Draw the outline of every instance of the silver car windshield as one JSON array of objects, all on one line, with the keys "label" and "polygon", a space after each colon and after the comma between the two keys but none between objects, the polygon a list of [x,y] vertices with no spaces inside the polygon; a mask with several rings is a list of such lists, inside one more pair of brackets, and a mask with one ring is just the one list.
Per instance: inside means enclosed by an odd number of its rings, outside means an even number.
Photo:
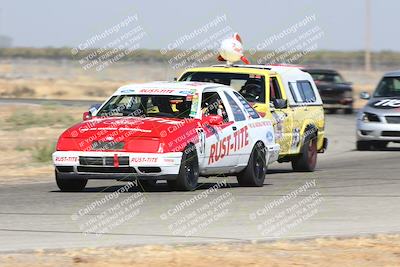
[{"label": "silver car windshield", "polygon": [[374,94],[374,97],[400,97],[400,77],[384,77],[380,82]]}]

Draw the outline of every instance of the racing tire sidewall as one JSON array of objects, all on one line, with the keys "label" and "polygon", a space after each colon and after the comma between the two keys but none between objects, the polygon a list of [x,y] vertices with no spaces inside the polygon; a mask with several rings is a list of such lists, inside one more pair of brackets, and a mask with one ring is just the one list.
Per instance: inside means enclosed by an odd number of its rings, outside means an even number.
[{"label": "racing tire sidewall", "polygon": [[181,191],[192,191],[196,189],[198,185],[199,173],[199,166],[197,154],[196,149],[194,145],[189,145],[184,149],[182,156],[181,164],[179,173],[176,180],[168,183],[175,189]]},{"label": "racing tire sidewall", "polygon": [[264,185],[265,177],[265,173],[267,172],[266,155],[265,148],[262,143],[257,143],[254,147],[250,156],[248,163],[246,167],[237,177],[239,185],[244,186],[261,187]]},{"label": "racing tire sidewall", "polygon": [[307,139],[304,143],[302,147],[300,155],[296,157],[296,158],[292,160],[292,167],[294,171],[307,172],[312,172],[315,170],[317,162],[317,153],[318,155],[317,146],[317,137],[318,136],[314,135],[313,136]]},{"label": "racing tire sidewall", "polygon": [[86,178],[80,177],[77,175],[60,173],[56,170],[55,172],[56,182],[59,189],[63,192],[78,192],[83,191],[86,186],[88,180]]}]

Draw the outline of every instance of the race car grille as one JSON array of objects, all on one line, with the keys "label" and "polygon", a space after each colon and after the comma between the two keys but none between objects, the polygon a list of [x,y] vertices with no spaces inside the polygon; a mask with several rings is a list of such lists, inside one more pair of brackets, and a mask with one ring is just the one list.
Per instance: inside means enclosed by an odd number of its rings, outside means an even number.
[{"label": "race car grille", "polygon": [[388,116],[384,117],[386,118],[387,123],[394,124],[400,124],[400,116]]},{"label": "race car grille", "polygon": [[400,131],[382,131],[381,136],[388,137],[400,137]]},{"label": "race car grille", "polygon": [[108,142],[98,141],[94,141],[92,144],[92,150],[122,150],[124,146],[125,143],[123,142],[114,142],[112,141]]},{"label": "race car grille", "polygon": [[159,167],[138,167],[139,171],[145,173],[157,173],[161,172],[161,168]]},{"label": "race car grille", "polygon": [[78,172],[93,173],[136,173],[136,170],[132,167],[98,167],[82,166],[78,166],[77,169]]},{"label": "race car grille", "polygon": [[[81,156],[80,155],[79,160],[80,165],[93,166],[114,166],[114,157],[93,157]],[[118,157],[118,165],[123,166],[129,166],[129,156],[122,156]]]},{"label": "race car grille", "polygon": [[73,171],[73,166],[57,166],[56,169],[60,172],[73,172],[74,170]]}]

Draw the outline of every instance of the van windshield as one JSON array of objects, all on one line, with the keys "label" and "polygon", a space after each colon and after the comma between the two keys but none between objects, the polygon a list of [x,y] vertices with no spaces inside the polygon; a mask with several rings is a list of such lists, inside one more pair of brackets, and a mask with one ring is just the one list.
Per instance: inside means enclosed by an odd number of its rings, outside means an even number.
[{"label": "van windshield", "polygon": [[374,94],[374,97],[400,97],[400,77],[384,77],[380,82]]},{"label": "van windshield", "polygon": [[188,81],[209,82],[223,84],[231,87],[240,92],[245,99],[250,102],[261,103],[265,103],[265,81],[264,76],[260,75],[248,74],[228,73],[218,72],[186,72],[180,79],[180,81]]}]

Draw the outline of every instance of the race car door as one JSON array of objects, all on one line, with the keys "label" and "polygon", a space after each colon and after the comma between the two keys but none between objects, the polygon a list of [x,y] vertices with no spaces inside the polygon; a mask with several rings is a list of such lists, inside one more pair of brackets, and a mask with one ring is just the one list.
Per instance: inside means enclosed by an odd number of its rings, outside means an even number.
[{"label": "race car door", "polygon": [[[204,91],[202,95],[201,105],[203,121],[202,129],[206,138],[204,140],[205,156],[201,159],[199,163],[205,174],[212,174],[225,173],[233,167],[237,165],[238,157],[236,152],[235,154],[235,140],[234,133],[238,127],[235,123],[232,117],[229,105],[223,95],[222,90],[216,89],[210,89]],[[223,120],[221,124],[217,125],[207,122],[207,116],[222,116]]]}]

